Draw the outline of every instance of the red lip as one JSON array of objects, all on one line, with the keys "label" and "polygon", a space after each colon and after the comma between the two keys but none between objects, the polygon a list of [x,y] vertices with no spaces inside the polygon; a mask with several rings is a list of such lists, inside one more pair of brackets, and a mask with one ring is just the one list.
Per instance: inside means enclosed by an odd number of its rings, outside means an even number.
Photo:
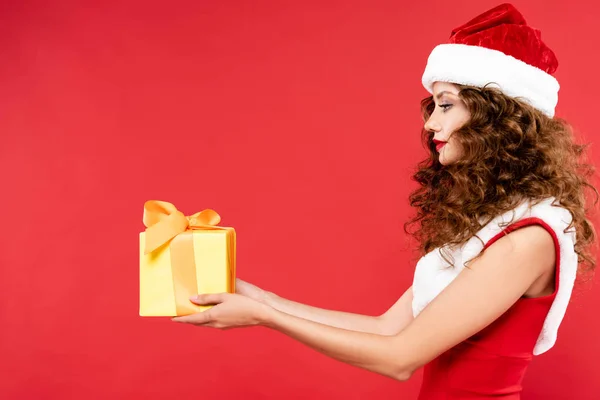
[{"label": "red lip", "polygon": [[441,149],[447,142],[442,141],[434,139],[433,140],[434,145],[435,143],[436,151],[438,151],[438,153]]}]

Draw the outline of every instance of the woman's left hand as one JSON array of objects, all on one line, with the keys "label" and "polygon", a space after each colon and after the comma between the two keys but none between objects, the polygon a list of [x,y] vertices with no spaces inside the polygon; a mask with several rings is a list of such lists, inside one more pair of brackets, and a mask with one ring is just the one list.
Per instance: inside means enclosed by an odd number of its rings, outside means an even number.
[{"label": "woman's left hand", "polygon": [[171,319],[176,322],[193,324],[197,326],[217,328],[218,329],[227,329],[260,325],[265,323],[269,315],[270,307],[257,301],[238,294],[226,293],[219,293],[215,294],[201,294],[190,299],[194,303],[200,305],[215,305],[205,311],[189,315],[177,317]]}]

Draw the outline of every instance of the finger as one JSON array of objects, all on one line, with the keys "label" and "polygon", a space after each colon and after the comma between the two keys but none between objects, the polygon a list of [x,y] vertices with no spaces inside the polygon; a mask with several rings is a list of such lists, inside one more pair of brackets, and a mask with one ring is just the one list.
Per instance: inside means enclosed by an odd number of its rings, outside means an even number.
[{"label": "finger", "polygon": [[208,310],[203,312],[182,316],[172,318],[172,321],[177,322],[183,323],[204,324],[210,323],[212,320],[210,310]]},{"label": "finger", "polygon": [[214,293],[212,294],[199,294],[195,296],[190,297],[190,301],[196,304],[201,305],[212,305],[222,303],[225,299],[226,293]]}]

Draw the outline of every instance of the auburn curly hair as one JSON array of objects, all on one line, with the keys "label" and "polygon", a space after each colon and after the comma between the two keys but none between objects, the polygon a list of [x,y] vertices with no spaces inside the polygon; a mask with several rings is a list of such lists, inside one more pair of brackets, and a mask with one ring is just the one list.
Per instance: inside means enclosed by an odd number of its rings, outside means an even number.
[{"label": "auburn curly hair", "polygon": [[[452,266],[454,262],[446,248],[463,244],[495,217],[515,207],[522,201],[528,199],[535,203],[552,196],[571,213],[573,220],[567,229],[576,228],[575,250],[588,272],[595,268],[595,260],[589,248],[595,239],[595,230],[588,217],[586,188],[595,195],[594,206],[598,203],[598,192],[588,179],[595,173],[594,167],[582,161],[587,146],[575,143],[571,126],[562,119],[549,117],[528,104],[504,94],[494,87],[476,87],[456,85],[460,89],[459,96],[470,112],[470,120],[452,134],[463,149],[463,157],[451,165],[441,165],[432,139],[434,134],[423,128],[422,137],[424,146],[429,149],[429,157],[419,163],[413,178],[420,186],[409,195],[410,205],[416,208],[416,215],[404,225],[404,230],[418,241],[421,255],[440,247],[445,260]],[[421,101],[421,111],[425,122],[433,112],[435,104],[431,96]]]}]

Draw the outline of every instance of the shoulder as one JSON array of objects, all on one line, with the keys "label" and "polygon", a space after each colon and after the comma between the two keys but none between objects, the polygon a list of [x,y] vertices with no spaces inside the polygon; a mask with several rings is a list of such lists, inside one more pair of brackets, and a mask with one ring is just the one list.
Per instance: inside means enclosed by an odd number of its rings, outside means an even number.
[{"label": "shoulder", "polygon": [[542,222],[532,221],[533,223],[523,224],[510,230],[501,237],[490,247],[500,248],[511,251],[517,251],[521,253],[530,253],[533,251],[553,250],[554,246],[553,231],[549,230]]},{"label": "shoulder", "polygon": [[[535,201],[530,199],[524,201],[514,208],[498,216],[483,228],[477,235],[482,239],[482,250],[493,249],[497,251],[506,251],[515,252],[520,255],[535,254],[536,251],[547,252],[559,254],[563,244],[573,244],[575,240],[575,231],[572,222],[572,216],[569,210],[565,208],[553,197]],[[477,251],[476,247],[472,251]]]},{"label": "shoulder", "polygon": [[556,261],[556,253],[554,231],[544,224],[542,220],[533,220],[526,224],[521,224],[499,237],[485,249],[482,255],[483,260],[493,258],[502,261],[501,264],[510,263],[525,264],[531,269],[539,274],[543,274],[553,269]]}]

